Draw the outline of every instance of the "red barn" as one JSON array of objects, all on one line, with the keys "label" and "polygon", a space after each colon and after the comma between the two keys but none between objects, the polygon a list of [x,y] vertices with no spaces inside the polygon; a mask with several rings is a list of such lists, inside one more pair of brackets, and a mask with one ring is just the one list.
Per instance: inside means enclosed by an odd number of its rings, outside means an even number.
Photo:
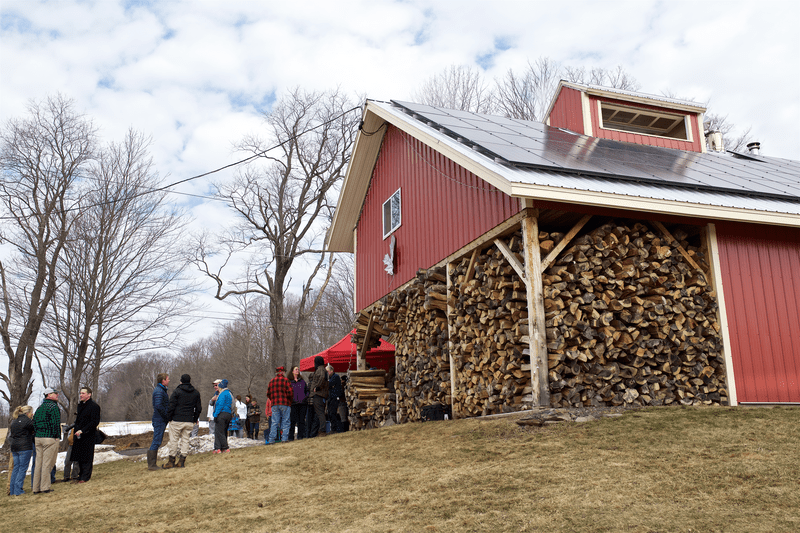
[{"label": "red barn", "polygon": [[[398,349],[398,386],[408,372],[417,372],[397,394],[407,402],[406,419],[431,400],[448,401],[461,416],[521,409],[533,405],[594,405],[628,403],[799,403],[800,391],[800,162],[759,155],[758,149],[744,153],[725,152],[715,131],[703,132],[703,107],[675,99],[562,82],[553,99],[546,124],[401,102],[369,101],[327,242],[329,250],[356,254],[356,309],[379,333],[392,334]],[[415,332],[395,318],[413,306],[397,293],[417,285],[416,294],[438,310],[435,333],[420,323]],[[421,287],[418,272],[444,266],[448,279]],[[495,303],[470,305],[470,294],[496,295]],[[475,313],[488,330],[463,332]],[[438,384],[425,384],[417,368],[429,368]],[[623,251],[618,261],[607,255],[608,240]]]}]

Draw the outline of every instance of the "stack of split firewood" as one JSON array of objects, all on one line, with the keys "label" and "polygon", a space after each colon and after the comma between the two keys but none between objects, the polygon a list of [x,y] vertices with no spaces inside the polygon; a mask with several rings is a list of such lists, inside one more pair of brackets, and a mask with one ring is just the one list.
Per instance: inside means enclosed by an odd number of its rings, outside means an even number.
[{"label": "stack of split firewood", "polygon": [[395,419],[395,395],[393,391],[393,379],[383,369],[375,370],[353,371],[348,372],[348,378],[345,393],[348,405],[350,426],[351,430],[368,429],[385,425],[387,421]]},{"label": "stack of split firewood", "polygon": [[705,279],[708,269],[702,250],[688,245],[685,232],[676,230],[674,235],[656,222],[651,228],[639,222],[621,226],[610,222],[574,240],[543,275],[549,366],[549,381],[551,406],[698,404],[728,404],[715,295]]},{"label": "stack of split firewood", "polygon": [[443,267],[419,271],[417,276],[412,282],[384,297],[374,309],[374,320],[390,332],[388,340],[395,345],[397,375],[395,381],[399,422],[420,420],[422,407],[437,403],[450,404],[450,367],[447,346],[448,331],[446,314],[447,302],[446,274]]},{"label": "stack of split firewood", "polygon": [[[351,336],[351,341],[361,348],[370,322],[370,313],[362,310],[357,317],[355,323],[355,332]],[[390,332],[385,329],[383,325],[373,320],[373,324],[371,329],[370,340],[367,350],[375,348],[379,346],[381,337],[388,336]]]},{"label": "stack of split firewood", "polygon": [[[454,265],[450,273],[452,288],[450,302],[451,346],[456,369],[455,401],[453,407],[455,416],[477,416],[526,409],[532,407],[531,370],[528,352],[528,319],[527,298],[525,285],[497,247],[492,245],[473,257],[466,257]],[[520,233],[503,240],[522,264]]]}]

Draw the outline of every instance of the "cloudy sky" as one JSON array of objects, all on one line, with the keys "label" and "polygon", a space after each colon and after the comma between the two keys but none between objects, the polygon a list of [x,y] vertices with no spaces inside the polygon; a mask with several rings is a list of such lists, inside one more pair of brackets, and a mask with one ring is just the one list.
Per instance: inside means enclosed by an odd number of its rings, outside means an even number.
[{"label": "cloudy sky", "polygon": [[[321,90],[337,87],[375,100],[408,99],[424,80],[452,64],[481,67],[489,81],[544,55],[564,65],[612,68],[620,65],[641,83],[641,92],[659,94],[664,91],[703,102],[738,126],[750,126],[765,155],[800,159],[800,137],[795,131],[800,121],[800,3],[795,0],[655,1],[511,1],[337,0],[281,2],[274,1],[132,0],[0,0],[0,122],[24,114],[26,102],[59,92],[76,101],[77,107],[93,118],[105,140],[118,140],[131,127],[152,136],[155,165],[168,183],[224,166],[243,157],[231,148],[245,134],[259,131],[262,112],[293,86]],[[214,228],[231,218],[224,205],[175,194],[172,200],[193,212],[196,228]],[[230,311],[203,298],[197,312],[198,325],[188,336],[208,331],[209,319]],[[180,193],[209,194],[209,179],[193,180],[175,190]],[[214,176],[218,182],[231,178],[232,170]]]}]

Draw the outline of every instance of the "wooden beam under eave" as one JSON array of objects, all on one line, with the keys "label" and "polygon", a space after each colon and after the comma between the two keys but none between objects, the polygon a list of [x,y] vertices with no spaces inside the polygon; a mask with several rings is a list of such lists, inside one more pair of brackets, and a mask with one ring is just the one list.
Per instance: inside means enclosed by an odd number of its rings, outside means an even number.
[{"label": "wooden beam under eave", "polygon": [[708,249],[710,253],[709,261],[710,277],[709,282],[716,294],[717,306],[717,322],[720,326],[720,334],[722,338],[722,350],[725,363],[726,383],[728,393],[729,405],[734,406],[738,405],[734,370],[732,360],[731,340],[721,273],[721,265],[719,255],[719,249],[715,224],[709,223],[706,228],[706,238]]},{"label": "wooden beam under eave", "polygon": [[362,345],[358,353],[357,360],[357,366],[358,370],[366,370],[366,365],[365,356],[367,352],[374,325],[374,315],[371,311],[370,317],[365,334],[364,340]]},{"label": "wooden beam under eave", "polygon": [[474,269],[476,261],[481,247],[477,247],[473,250],[467,270],[462,283],[462,288],[471,280],[474,275]]},{"label": "wooden beam under eave", "polygon": [[517,228],[529,209],[524,209],[482,235],[463,246],[455,252],[440,261],[432,266],[437,267],[443,266],[449,263],[455,262],[464,256],[469,253],[473,253],[475,249],[479,250],[500,236],[513,231]]},{"label": "wooden beam under eave", "polygon": [[509,263],[516,272],[518,276],[522,279],[526,278],[523,265],[521,264],[513,253],[508,247],[509,246],[499,238],[494,240],[494,242],[497,247],[505,257]]},{"label": "wooden beam under eave", "polygon": [[356,227],[353,230],[353,298],[353,313],[357,315],[359,311],[357,308],[358,294],[357,271],[358,253],[357,255],[358,247],[358,231]]},{"label": "wooden beam under eave", "polygon": [[699,266],[678,241],[676,240],[662,223],[658,221],[653,220],[652,222],[662,233],[666,239],[670,243],[675,243],[679,252],[686,260],[697,272],[705,274],[703,270]]},{"label": "wooden beam under eave", "polygon": [[[544,272],[555,260],[561,252],[577,234],[589,220],[593,216],[587,214],[580,219],[558,244],[554,248],[541,263],[540,274]],[[536,237],[537,245],[538,243],[538,233]]]},{"label": "wooden beam under eave", "polygon": [[522,220],[523,240],[525,267],[525,278],[530,336],[529,345],[533,402],[535,406],[549,406],[550,402],[548,379],[548,361],[546,339],[544,297],[539,239],[538,210],[528,211],[528,216]]}]

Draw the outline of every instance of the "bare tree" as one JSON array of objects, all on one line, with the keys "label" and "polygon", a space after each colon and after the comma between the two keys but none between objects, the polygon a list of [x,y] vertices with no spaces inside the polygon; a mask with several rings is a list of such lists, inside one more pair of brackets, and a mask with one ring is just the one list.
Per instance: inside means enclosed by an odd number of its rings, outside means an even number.
[{"label": "bare tree", "polygon": [[2,400],[0,403],[0,428],[4,428],[8,426],[8,422],[10,418],[11,414],[8,409],[8,404]]},{"label": "bare tree", "polygon": [[181,279],[187,265],[178,247],[184,224],[182,216],[164,205],[165,192],[156,190],[158,182],[148,151],[149,139],[130,130],[121,144],[112,143],[100,153],[85,185],[88,190],[82,198],[83,208],[73,213],[72,235],[65,246],[58,278],[64,280],[51,305],[51,313],[45,330],[49,349],[40,353],[59,370],[60,385],[70,418],[75,414],[80,386],[89,383],[97,391],[101,371],[116,360],[156,346],[169,347],[181,329],[173,321],[183,311],[190,286]]},{"label": "bare tree", "polygon": [[753,141],[751,133],[752,128],[748,127],[742,130],[738,131],[735,125],[728,120],[728,115],[723,116],[712,112],[707,112],[704,117],[704,121],[710,130],[719,131],[722,135],[724,149],[738,152],[743,152],[747,150],[747,144]]},{"label": "bare tree", "polygon": [[172,373],[171,359],[168,354],[159,352],[139,353],[117,366],[103,377],[98,391],[104,392],[107,398],[103,404],[103,416],[111,420],[128,421],[149,420],[153,414],[152,396],[156,375],[160,372]]},{"label": "bare tree", "polygon": [[625,71],[620,64],[615,68],[611,69],[607,69],[600,67],[593,67],[587,70],[587,67],[572,67],[568,66],[563,69],[562,76],[565,80],[576,83],[596,85],[624,90],[637,91],[640,89],[641,85],[634,77]]},{"label": "bare tree", "polygon": [[230,368],[235,368],[241,377],[239,385],[243,385],[247,393],[251,393],[259,379],[267,375],[270,361],[267,342],[265,336],[267,332],[266,324],[259,320],[260,317],[267,317],[269,313],[268,304],[262,296],[250,294],[236,295],[236,306],[239,311],[239,319],[236,323],[225,328],[229,334],[233,349],[233,358]]},{"label": "bare tree", "polygon": [[486,113],[498,113],[511,118],[536,121],[542,121],[560,79],[579,83],[590,84],[635,91],[639,89],[640,84],[620,66],[613,69],[576,67],[562,67],[558,62],[546,57],[540,57],[532,62],[528,60],[527,67],[521,72],[509,69],[503,77],[495,80],[494,87],[489,86],[484,80],[480,70],[464,65],[452,65],[425,81],[412,97],[415,102],[452,109]]},{"label": "bare tree", "polygon": [[[704,116],[704,124],[703,124],[706,136],[712,131],[717,131],[722,134],[724,149],[738,152],[742,152],[746,150],[747,144],[753,141],[751,134],[751,127],[747,127],[740,131],[728,119],[728,115],[720,115],[713,112],[707,111]],[[688,98],[680,96],[670,89],[662,91],[662,94],[667,97],[692,102],[696,100],[693,98]],[[710,102],[708,101],[703,105],[708,108]]]},{"label": "bare tree", "polygon": [[356,318],[354,310],[354,289],[355,285],[353,256],[343,254],[337,260],[329,285],[322,302],[316,311],[313,320],[319,332],[319,341],[320,347],[317,351],[324,349],[339,341],[343,336],[351,331]]},{"label": "bare tree", "polygon": [[417,103],[454,109],[482,113],[492,113],[494,104],[493,93],[490,86],[484,79],[480,70],[466,65],[452,65],[425,81],[412,97]]},{"label": "bare tree", "polygon": [[16,254],[9,260],[0,262],[0,282],[2,286],[3,309],[0,313],[0,335],[5,353],[9,360],[7,373],[0,374],[9,392],[0,391],[11,409],[26,403],[32,391],[32,368],[39,331],[58,284],[57,267],[68,236],[72,219],[69,214],[78,202],[74,192],[76,183],[86,175],[95,150],[95,128],[89,120],[75,112],[73,102],[59,95],[40,103],[32,102],[28,105],[28,118],[9,120],[0,134],[0,197],[5,217],[0,242],[10,245]]},{"label": "bare tree", "polygon": [[548,106],[560,79],[561,68],[556,62],[549,58],[541,57],[531,64],[530,60],[527,67],[521,75],[509,69],[504,77],[496,81],[495,106],[500,113],[507,117],[535,121],[542,121],[546,110]]},{"label": "bare tree", "polygon": [[[273,361],[291,365],[299,359],[299,347],[304,323],[319,303],[328,283],[334,262],[322,249],[323,235],[334,209],[332,195],[346,168],[359,119],[350,100],[337,91],[321,93],[296,89],[279,101],[265,118],[271,137],[266,141],[254,136],[246,137],[239,145],[240,149],[253,154],[255,161],[248,166],[233,183],[218,188],[218,196],[227,200],[238,216],[238,224],[226,235],[220,235],[216,243],[204,236],[197,245],[194,261],[202,271],[217,283],[216,298],[222,300],[232,295],[259,294],[268,297],[271,332],[270,355]],[[306,269],[296,312],[287,318],[284,302],[291,279],[290,274],[298,262]],[[239,252],[250,252],[251,262],[248,270],[233,281],[225,281],[223,270],[231,258]],[[226,257],[221,267],[212,268],[210,258],[221,251]],[[288,331],[283,327],[288,321],[294,325]],[[271,145],[277,146],[277,150],[267,149]]]}]

